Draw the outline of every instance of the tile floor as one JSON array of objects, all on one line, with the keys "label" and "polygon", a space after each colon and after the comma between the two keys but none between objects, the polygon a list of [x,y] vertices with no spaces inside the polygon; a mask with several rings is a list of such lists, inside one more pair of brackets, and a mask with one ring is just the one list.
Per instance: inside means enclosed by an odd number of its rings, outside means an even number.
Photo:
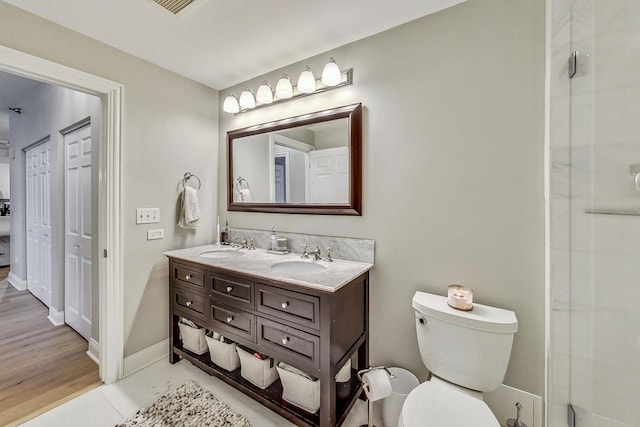
[{"label": "tile floor", "polygon": [[[137,409],[149,403],[163,394],[189,380],[194,380],[204,388],[210,390],[216,398],[227,403],[232,409],[246,417],[254,427],[289,427],[293,424],[223,382],[207,374],[184,360],[174,365],[169,364],[167,360],[162,360],[114,384],[100,386],[23,424],[27,427],[85,427],[89,424],[93,427],[113,427],[135,413]],[[343,425],[347,427],[357,427],[367,423],[367,404],[359,399]],[[378,426],[382,425],[379,404],[375,403],[374,408],[374,421]]]}]

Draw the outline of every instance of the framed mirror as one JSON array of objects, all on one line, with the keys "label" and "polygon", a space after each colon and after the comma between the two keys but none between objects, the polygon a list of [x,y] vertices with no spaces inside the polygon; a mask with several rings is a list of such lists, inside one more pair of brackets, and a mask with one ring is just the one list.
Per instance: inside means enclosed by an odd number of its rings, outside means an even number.
[{"label": "framed mirror", "polygon": [[362,175],[362,104],[354,104],[230,131],[227,134],[227,164],[228,168],[227,189],[229,211],[346,215],[361,215]]}]

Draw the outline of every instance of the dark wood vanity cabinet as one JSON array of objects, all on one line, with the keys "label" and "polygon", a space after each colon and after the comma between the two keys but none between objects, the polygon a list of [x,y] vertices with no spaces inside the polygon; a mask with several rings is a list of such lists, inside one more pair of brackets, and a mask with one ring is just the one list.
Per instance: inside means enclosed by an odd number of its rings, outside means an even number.
[{"label": "dark wood vanity cabinet", "polygon": [[[170,362],[175,364],[182,356],[200,368],[240,390],[297,425],[329,427],[342,424],[363,389],[356,376],[357,370],[368,367],[368,325],[369,273],[365,272],[337,290],[332,292],[232,272],[207,265],[170,258]],[[211,362],[209,354],[197,355],[182,347],[179,334],[178,322],[180,317],[184,317],[205,328],[218,332],[242,346],[293,366],[319,379],[321,393],[319,413],[311,414],[282,400],[282,385],[279,380],[266,389],[261,390],[242,378],[239,369],[232,372],[225,371]],[[337,384],[334,377],[350,358],[352,362],[351,382]]]}]

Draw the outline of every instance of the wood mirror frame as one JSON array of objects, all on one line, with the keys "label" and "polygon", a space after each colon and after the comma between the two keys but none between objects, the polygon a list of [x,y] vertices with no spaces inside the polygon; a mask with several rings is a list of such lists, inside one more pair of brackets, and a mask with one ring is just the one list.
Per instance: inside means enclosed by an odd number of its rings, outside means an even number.
[{"label": "wood mirror frame", "polygon": [[[228,211],[235,211],[281,213],[336,215],[350,215],[357,216],[361,215],[362,201],[362,104],[358,103],[271,122],[252,126],[227,132],[227,189]],[[344,118],[348,118],[349,147],[349,201],[345,204],[285,203],[259,202],[234,202],[233,145],[233,141],[239,138],[330,121]]]}]

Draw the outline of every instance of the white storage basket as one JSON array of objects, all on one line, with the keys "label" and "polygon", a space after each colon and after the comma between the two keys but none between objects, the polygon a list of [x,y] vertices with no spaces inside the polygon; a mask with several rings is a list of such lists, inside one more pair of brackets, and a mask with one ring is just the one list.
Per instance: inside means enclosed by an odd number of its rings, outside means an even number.
[{"label": "white storage basket", "polygon": [[309,376],[303,372],[295,368],[280,362],[277,366],[277,370],[281,380],[283,388],[283,392],[282,399],[311,413],[318,412],[320,405],[320,380]]},{"label": "white storage basket", "polygon": [[206,330],[203,328],[195,328],[185,324],[179,323],[180,334],[182,339],[183,347],[188,350],[199,355],[206,353],[208,349],[207,343],[205,339]]},{"label": "white storage basket", "polygon": [[251,354],[239,347],[236,348],[241,362],[241,376],[259,388],[264,389],[270,386],[278,377],[278,373],[276,369],[274,361],[270,358],[266,358],[262,360],[255,357]]},{"label": "white storage basket", "polygon": [[232,342],[226,343],[208,336],[204,336],[208,345],[211,361],[218,366],[228,371],[233,371],[240,367],[240,362],[236,347],[236,343]]}]

